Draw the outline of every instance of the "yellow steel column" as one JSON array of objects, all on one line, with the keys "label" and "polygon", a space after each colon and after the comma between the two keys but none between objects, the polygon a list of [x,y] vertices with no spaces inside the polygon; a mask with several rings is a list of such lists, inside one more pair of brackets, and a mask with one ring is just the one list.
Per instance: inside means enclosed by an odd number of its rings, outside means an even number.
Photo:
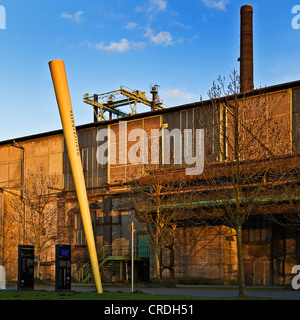
[{"label": "yellow steel column", "polygon": [[49,62],[49,65],[59,110],[68,151],[71,166],[77,195],[81,213],[82,220],[87,241],[88,248],[94,277],[97,290],[98,293],[102,293],[102,286],[99,268],[91,219],[85,183],[83,172],[78,141],[74,119],[71,102],[68,85],[64,62],[61,60],[54,60]]}]

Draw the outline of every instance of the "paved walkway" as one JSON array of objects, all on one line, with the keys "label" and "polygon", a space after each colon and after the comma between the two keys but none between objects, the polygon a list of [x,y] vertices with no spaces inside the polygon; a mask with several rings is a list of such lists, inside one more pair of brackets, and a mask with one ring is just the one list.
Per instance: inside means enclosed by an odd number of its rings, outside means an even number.
[{"label": "paved walkway", "polygon": [[[226,286],[182,285],[178,285],[174,288],[148,288],[134,287],[134,290],[140,290],[144,293],[151,294],[186,295],[212,298],[233,297],[238,297],[238,288],[235,286]],[[281,287],[247,287],[247,296],[256,297],[260,297],[282,299],[300,300],[300,291],[294,291],[290,289],[285,289]],[[80,291],[84,292],[95,291],[95,285],[72,283],[72,290]],[[131,287],[126,287],[107,285],[103,284],[103,291],[118,292],[116,291],[131,292]],[[55,290],[54,284],[52,285],[41,285],[35,284],[35,290]],[[7,286],[7,289],[16,289],[16,286]]]},{"label": "paved walkway", "polygon": [[[188,285],[177,285],[176,288],[143,288],[137,287],[133,290],[140,290],[145,293],[150,294],[159,294],[180,295],[184,295],[204,297],[212,297],[216,298],[221,297],[238,297],[238,288],[235,286],[218,286]],[[281,299],[287,299],[300,300],[300,291],[294,291],[289,289],[285,289],[281,287],[247,287],[247,296],[256,297],[261,297]],[[125,287],[120,287],[106,286],[103,283],[103,290],[114,292],[119,291],[127,292],[131,292],[131,288]],[[71,286],[73,290],[84,291],[88,291],[95,290],[93,286],[88,286],[75,284]]]}]

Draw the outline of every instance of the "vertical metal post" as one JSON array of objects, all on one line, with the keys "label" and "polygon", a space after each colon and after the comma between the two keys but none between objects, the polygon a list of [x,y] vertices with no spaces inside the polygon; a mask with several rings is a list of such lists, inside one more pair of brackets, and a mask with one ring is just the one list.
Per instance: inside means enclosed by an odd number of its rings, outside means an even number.
[{"label": "vertical metal post", "polygon": [[156,107],[156,99],[157,91],[156,86],[157,85],[153,86],[151,91],[152,95],[152,111],[155,111]]},{"label": "vertical metal post", "polygon": [[49,62],[49,65],[52,77],[55,92],[61,119],[69,157],[74,179],[77,196],[81,213],[82,220],[86,237],[89,254],[91,263],[96,286],[98,293],[102,293],[102,287],[97,254],[90,213],[82,165],[76,129],[74,119],[70,96],[64,62],[61,60],[54,60]]},{"label": "vertical metal post", "polygon": [[13,142],[11,145],[11,146],[22,150],[22,154],[21,173],[21,186],[22,184],[21,198],[23,202],[24,210],[24,221],[23,230],[24,228],[23,243],[25,246],[26,242],[26,211],[25,192],[25,148],[22,146],[16,143],[14,139]]},{"label": "vertical metal post", "polygon": [[134,282],[134,230],[135,232],[134,227],[134,223],[132,220],[131,227],[131,231],[132,235],[131,240],[132,244],[131,257],[132,261],[131,272],[131,292],[133,292]]},{"label": "vertical metal post", "polygon": [[[97,123],[99,121],[98,116],[99,111],[99,107],[95,106],[93,106],[94,112],[94,122]],[[98,95],[96,94],[94,94],[94,101],[97,102],[98,102]]]},{"label": "vertical metal post", "polygon": [[121,281],[123,280],[123,263],[124,262],[120,261],[120,276],[119,274],[120,278],[120,282]]}]

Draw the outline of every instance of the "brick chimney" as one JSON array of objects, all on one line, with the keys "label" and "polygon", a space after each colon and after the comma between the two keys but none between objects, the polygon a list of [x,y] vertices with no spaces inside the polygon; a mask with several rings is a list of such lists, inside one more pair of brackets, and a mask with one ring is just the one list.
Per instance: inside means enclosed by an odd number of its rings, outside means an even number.
[{"label": "brick chimney", "polygon": [[245,5],[241,7],[240,15],[241,14],[240,42],[240,91],[242,92],[246,92],[250,91],[254,89],[253,76],[253,7],[250,5]]}]

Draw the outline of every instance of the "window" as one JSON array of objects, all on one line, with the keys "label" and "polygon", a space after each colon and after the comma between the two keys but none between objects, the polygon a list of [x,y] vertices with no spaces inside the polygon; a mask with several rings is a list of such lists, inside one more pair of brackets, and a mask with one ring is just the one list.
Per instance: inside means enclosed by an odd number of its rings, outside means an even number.
[{"label": "window", "polygon": [[256,217],[251,216],[253,217],[249,217],[249,219],[245,224],[243,228],[243,242],[262,242],[271,241],[272,239],[272,227],[270,222],[262,218],[264,217],[258,216],[254,216]]},{"label": "window", "polygon": [[[82,221],[81,215],[80,213],[76,213],[75,216],[75,245],[86,245],[86,238]],[[92,211],[91,212],[91,217],[94,236],[96,236],[96,212]]]},{"label": "window", "polygon": [[92,149],[90,146],[89,148],[85,148],[81,150],[82,156],[82,161],[83,171],[86,172],[92,170]]},{"label": "window", "polygon": [[75,244],[78,245],[86,245],[86,239],[84,231],[81,217],[80,213],[76,213],[78,214],[75,214]]},{"label": "window", "polygon": [[[98,165],[96,157],[98,145],[96,139],[97,132],[95,128],[86,130],[78,131],[78,138],[83,170],[85,179],[86,187],[90,189],[86,190],[89,194],[93,193],[102,192],[102,189],[96,189],[97,186],[101,186],[107,182],[107,165]],[[75,186],[67,149],[65,142],[64,147],[63,163],[64,181],[64,187],[67,189],[74,190]]]},{"label": "window", "polygon": [[[180,127],[182,134],[182,141],[184,148],[188,149],[189,151],[191,148],[192,153],[191,156],[195,156],[195,134],[194,121],[194,117],[193,110],[189,110],[187,111],[181,111],[181,123]],[[185,129],[191,129],[192,131],[192,140],[191,138],[192,145],[188,145],[188,140],[184,139],[187,138],[184,133]]]}]

